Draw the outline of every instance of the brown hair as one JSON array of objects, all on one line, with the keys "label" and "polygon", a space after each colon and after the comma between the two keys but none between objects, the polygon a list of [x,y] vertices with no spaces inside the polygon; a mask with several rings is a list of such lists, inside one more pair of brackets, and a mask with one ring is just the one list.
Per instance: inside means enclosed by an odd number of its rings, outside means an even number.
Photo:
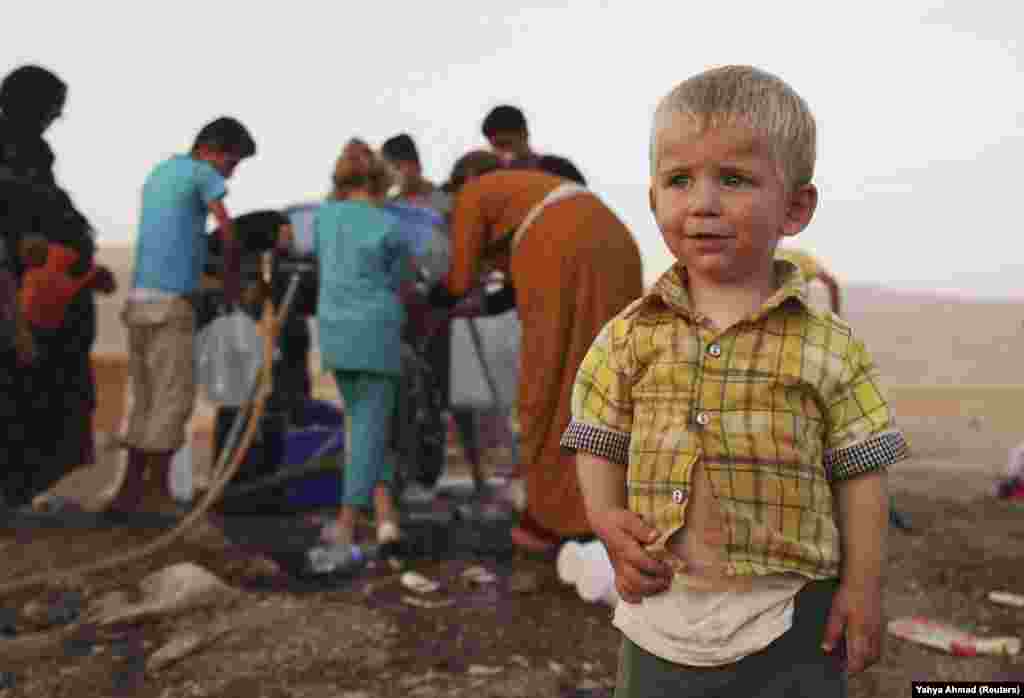
[{"label": "brown hair", "polygon": [[443,187],[444,191],[453,195],[457,193],[469,178],[479,176],[502,168],[501,160],[494,153],[484,150],[475,150],[467,153],[458,159],[454,165],[448,181]]},{"label": "brown hair", "polygon": [[332,177],[334,198],[341,199],[356,191],[365,190],[374,198],[383,198],[393,182],[391,170],[383,160],[372,151],[366,143],[358,139],[353,139],[348,142],[337,160]]}]

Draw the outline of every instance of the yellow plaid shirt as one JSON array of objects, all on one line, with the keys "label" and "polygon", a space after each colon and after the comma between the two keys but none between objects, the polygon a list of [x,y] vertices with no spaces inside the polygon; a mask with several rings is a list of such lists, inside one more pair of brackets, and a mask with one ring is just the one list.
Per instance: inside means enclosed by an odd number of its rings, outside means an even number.
[{"label": "yellow plaid shirt", "polygon": [[818,580],[839,575],[840,540],[833,514],[832,483],[894,464],[908,455],[906,440],[894,424],[873,360],[847,324],[833,314],[813,308],[807,301],[807,282],[790,261],[775,262],[781,288],[756,312],[722,333],[708,328],[692,309],[680,266],[670,269],[646,295],[629,306],[603,328],[580,366],[572,395],[572,418],[561,442],[565,448],[585,451],[627,466],[628,506],[664,533],[682,527],[693,465],[701,458],[728,535],[726,574],[745,575],[796,572]]},{"label": "yellow plaid shirt", "polygon": [[803,250],[795,248],[786,248],[778,247],[775,256],[778,259],[790,261],[798,267],[805,277],[807,281],[813,280],[822,270],[821,266],[817,259],[809,253]]}]

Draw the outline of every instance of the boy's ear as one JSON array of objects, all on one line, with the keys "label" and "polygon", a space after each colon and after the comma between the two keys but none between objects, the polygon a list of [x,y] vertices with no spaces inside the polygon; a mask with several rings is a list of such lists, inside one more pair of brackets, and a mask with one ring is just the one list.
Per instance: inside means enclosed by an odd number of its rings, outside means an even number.
[{"label": "boy's ear", "polygon": [[816,209],[818,201],[818,192],[815,185],[809,183],[800,187],[790,195],[781,234],[785,237],[795,236],[807,227],[811,220]]},{"label": "boy's ear", "polygon": [[654,186],[651,184],[648,191],[649,205],[650,210],[652,214],[656,216],[656,208]]}]

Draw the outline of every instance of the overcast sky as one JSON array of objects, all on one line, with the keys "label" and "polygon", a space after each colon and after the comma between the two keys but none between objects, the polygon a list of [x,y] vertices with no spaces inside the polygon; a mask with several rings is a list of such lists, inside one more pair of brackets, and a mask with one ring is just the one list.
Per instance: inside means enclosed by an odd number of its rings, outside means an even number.
[{"label": "overcast sky", "polygon": [[479,128],[484,114],[497,103],[520,104],[529,118],[534,148],[573,158],[597,191],[632,229],[642,248],[648,281],[672,262],[647,209],[649,123],[655,102],[676,83],[708,67],[747,62],[782,76],[805,97],[818,118],[820,207],[811,226],[794,241],[818,254],[842,279],[905,288],[939,288],[973,295],[1024,297],[1024,230],[1019,219],[1024,161],[1024,73],[1020,43],[1024,6],[1017,2],[892,0],[881,2],[668,3],[625,0],[519,3],[489,0],[444,3],[182,2],[111,3],[39,2],[20,4],[0,47],[4,72],[26,61],[56,70],[71,86],[66,116],[49,134],[58,158],[58,176],[99,230],[101,242],[129,242],[134,234],[141,184],[157,161],[187,149],[200,125],[222,114],[235,115],[251,128],[261,152],[237,170],[227,203],[234,214],[323,196],[334,160],[346,139],[359,135],[375,145],[403,130],[417,138],[429,178],[443,181],[457,155],[484,144]]}]

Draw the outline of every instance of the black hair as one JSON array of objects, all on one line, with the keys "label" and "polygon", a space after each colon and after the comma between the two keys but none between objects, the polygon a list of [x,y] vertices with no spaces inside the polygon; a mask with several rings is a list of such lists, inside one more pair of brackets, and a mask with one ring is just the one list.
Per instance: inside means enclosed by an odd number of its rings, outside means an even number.
[{"label": "black hair", "polygon": [[503,169],[501,161],[495,154],[485,150],[474,150],[460,157],[453,166],[451,174],[447,182],[443,185],[442,190],[446,193],[456,195],[469,177],[477,177],[495,171]]},{"label": "black hair", "polygon": [[[277,242],[278,227],[290,223],[289,217],[280,211],[269,209],[262,209],[244,214],[233,219],[236,234],[241,245],[244,254],[260,253],[273,249]],[[218,228],[209,236],[208,247],[210,254],[218,256],[223,253],[221,238],[222,229]]]},{"label": "black hair", "polygon": [[36,65],[24,65],[12,71],[5,77],[0,85],[0,108],[6,117],[27,124],[42,124],[54,116],[63,107],[67,92],[67,84],[51,71]]},{"label": "black hair", "polygon": [[244,125],[236,119],[229,117],[221,117],[205,125],[196,136],[193,146],[193,151],[203,146],[215,151],[233,154],[241,158],[253,157],[256,153],[256,145],[251,135]]},{"label": "black hair", "polygon": [[417,146],[412,138],[409,134],[403,133],[392,137],[385,141],[381,147],[381,153],[386,159],[398,162],[411,162],[419,165],[420,161]]},{"label": "black hair", "polygon": [[537,165],[539,169],[546,172],[580,184],[586,186],[586,181],[583,175],[570,160],[556,155],[544,155],[539,158]]},{"label": "black hair", "polygon": [[526,118],[521,109],[510,105],[501,105],[492,109],[485,118],[482,125],[482,131],[485,137],[490,138],[496,133],[500,132],[515,131],[524,133],[528,131]]}]

